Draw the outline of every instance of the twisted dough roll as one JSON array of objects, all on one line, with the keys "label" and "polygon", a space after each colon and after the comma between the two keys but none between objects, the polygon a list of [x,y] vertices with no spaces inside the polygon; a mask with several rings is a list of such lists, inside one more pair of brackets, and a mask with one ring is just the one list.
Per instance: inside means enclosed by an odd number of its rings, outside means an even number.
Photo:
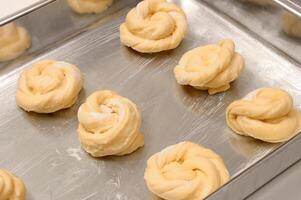
[{"label": "twisted dough roll", "polygon": [[83,78],[81,73],[79,69],[75,66],[71,64],[65,62],[50,60],[44,60],[35,64],[29,69],[25,70],[21,75],[19,79],[17,92],[16,97],[17,104],[22,108],[27,111],[33,111],[39,113],[51,113],[63,109],[70,107],[76,102],[79,93],[83,85]]},{"label": "twisted dough roll", "polygon": [[11,173],[5,170],[1,169],[0,170],[0,200],[23,200],[25,199],[26,191],[25,187],[22,181]]},{"label": "twisted dough roll", "polygon": [[239,75],[244,67],[244,60],[242,56],[234,51],[235,47],[233,40],[226,39],[217,44],[213,44],[202,47],[199,47],[189,51],[183,55],[178,64],[174,70],[175,77],[178,83],[182,85],[190,85],[198,89],[204,90],[208,90],[208,94],[213,94],[227,90],[230,88],[230,82],[234,81]]},{"label": "twisted dough roll", "polygon": [[249,94],[241,100],[235,101],[228,106],[226,113],[226,119],[229,127],[239,134],[249,136],[268,142],[274,143],[286,141],[296,135],[301,129],[301,114],[293,108],[293,99],[288,93],[280,89],[266,88],[261,88]]},{"label": "twisted dough roll", "polygon": [[146,53],[153,53],[176,48],[180,44],[184,37],[186,33],[187,29],[187,22],[186,17],[183,11],[178,7],[175,4],[166,2],[166,0],[145,0],[141,2],[127,14],[126,21],[120,27],[120,37],[121,41],[124,45],[132,48],[139,52]]},{"label": "twisted dough roll", "polygon": [[174,145],[168,147],[153,156],[148,160],[144,177],[150,191],[151,191],[160,197],[169,200],[199,200],[203,199],[223,185],[229,180],[229,174],[221,158],[212,151],[196,144],[189,142],[181,142],[181,143]]},{"label": "twisted dough roll", "polygon": [[286,33],[291,36],[297,37],[301,37],[301,18],[300,18],[295,15],[287,11],[282,14],[282,27],[285,33]]},{"label": "twisted dough roll", "polygon": [[74,11],[77,13],[81,14],[94,13],[100,13],[106,10],[113,2],[113,0],[68,0],[69,5],[72,9]]},{"label": "twisted dough roll", "polygon": [[121,155],[130,154],[138,148],[144,146],[144,141],[143,136],[140,132],[141,120],[141,116],[135,104],[128,99],[118,95],[114,92],[104,90],[106,91],[99,91],[95,92],[87,98],[86,102],[80,106],[78,113],[79,124],[78,131],[81,146],[90,154],[95,157],[99,157],[111,155]]},{"label": "twisted dough roll", "polygon": [[240,1],[252,3],[262,6],[272,5],[273,4],[273,0],[240,0]]},{"label": "twisted dough roll", "polygon": [[31,44],[30,37],[27,31],[23,27],[19,26],[14,23],[10,23],[8,24],[0,27],[0,62],[11,60],[19,56],[25,52],[25,50],[29,48]]}]

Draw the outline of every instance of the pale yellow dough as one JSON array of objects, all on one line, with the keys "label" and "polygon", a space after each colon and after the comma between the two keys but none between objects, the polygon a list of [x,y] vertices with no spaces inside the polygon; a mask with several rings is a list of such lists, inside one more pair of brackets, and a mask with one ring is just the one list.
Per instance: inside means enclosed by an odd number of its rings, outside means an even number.
[{"label": "pale yellow dough", "polygon": [[76,13],[83,14],[96,13],[94,14],[100,13],[108,9],[108,8],[113,2],[113,0],[68,0],[69,5],[72,9],[72,10],[76,12]]},{"label": "pale yellow dough", "polygon": [[172,3],[166,2],[166,0],[145,0],[141,2],[127,14],[125,23],[120,26],[120,37],[121,41],[124,45],[132,48],[137,51],[144,53],[153,53],[173,49],[177,47],[181,42],[185,36],[187,29],[187,20],[185,15],[183,11],[176,5]]},{"label": "pale yellow dough", "polygon": [[213,44],[193,49],[184,54],[177,65],[174,70],[175,77],[178,83],[182,85],[189,85],[202,90],[208,90],[208,94],[213,94],[227,90],[230,88],[230,82],[234,81],[240,74],[244,67],[244,61],[243,57],[239,54],[235,52],[235,46],[233,41],[229,39],[226,39],[217,44]]},{"label": "pale yellow dough", "polygon": [[293,106],[293,99],[287,92],[279,89],[269,88],[261,88],[249,94],[241,100],[235,101],[228,106],[226,113],[226,119],[230,128],[238,134],[248,136],[268,142],[274,143],[286,141],[296,135],[301,129],[301,115]]},{"label": "pale yellow dough", "polygon": [[262,6],[272,5],[273,4],[273,0],[240,0],[240,1],[252,3]]},{"label": "pale yellow dough", "polygon": [[30,68],[25,70],[21,75],[18,82],[18,89],[16,95],[16,100],[18,105],[22,108],[27,111],[33,111],[39,113],[51,113],[63,109],[71,107],[76,101],[79,93],[83,86],[83,77],[79,69],[75,66],[71,64],[64,62],[52,60],[44,60],[35,64]]},{"label": "pale yellow dough", "polygon": [[0,27],[0,62],[11,60],[15,58],[16,58],[22,54],[30,47],[31,43],[30,37],[26,29],[14,23],[10,23],[8,24]]},{"label": "pale yellow dough", "polygon": [[286,33],[291,36],[297,37],[301,37],[301,18],[289,12],[285,11],[282,16],[282,27],[285,33]]},{"label": "pale yellow dough", "polygon": [[175,145],[170,146],[152,156],[147,162],[147,166],[144,177],[150,191],[162,198],[168,200],[202,200],[223,185],[229,180],[229,173],[223,161],[216,153],[197,144],[190,142],[182,142]]},{"label": "pale yellow dough", "polygon": [[86,102],[79,107],[78,114],[79,126],[78,131],[80,142],[83,149],[94,157],[99,157],[111,155],[123,155],[131,153],[144,145],[144,141],[143,136],[140,132],[141,120],[141,116],[135,104],[128,99],[121,96],[111,91],[106,90],[95,92],[87,98]]},{"label": "pale yellow dough", "polygon": [[17,177],[11,173],[5,170],[1,169],[0,170],[0,200],[24,200],[26,195],[26,189],[23,182]]}]

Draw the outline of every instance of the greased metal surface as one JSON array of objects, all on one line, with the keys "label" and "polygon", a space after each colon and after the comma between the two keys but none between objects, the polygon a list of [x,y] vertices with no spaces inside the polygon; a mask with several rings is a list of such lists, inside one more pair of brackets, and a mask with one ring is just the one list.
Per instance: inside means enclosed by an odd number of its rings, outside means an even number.
[{"label": "greased metal surface", "polygon": [[[283,56],[261,43],[243,28],[226,16],[217,13],[199,0],[174,0],[186,12],[190,28],[188,34],[180,46],[175,50],[154,54],[141,54],[121,45],[119,39],[119,26],[124,20],[126,14],[138,1],[126,1],[120,0],[96,23],[91,23],[98,20],[100,16],[78,16],[70,13],[64,1],[58,1],[19,20],[29,27],[35,42],[44,41],[36,46],[36,51],[32,50],[23,58],[11,63],[2,64],[0,71],[0,100],[1,104],[0,127],[0,167],[9,169],[25,181],[28,192],[28,200],[64,200],[68,199],[79,200],[130,200],[155,199],[147,190],[143,177],[146,161],[150,156],[168,146],[181,141],[193,141],[213,150],[223,158],[231,174],[230,182],[209,198],[214,199],[241,199],[257,188],[273,176],[295,161],[300,155],[290,153],[300,149],[301,136],[294,137],[289,143],[282,145],[267,144],[245,137],[234,135],[225,122],[225,110],[229,103],[242,97],[256,88],[266,86],[278,87],[286,90],[293,95],[296,107],[301,110],[301,70]],[[135,102],[141,111],[143,120],[141,132],[145,135],[145,146],[129,156],[96,159],[91,157],[80,148],[76,130],[78,125],[76,116],[79,105],[93,92],[100,89],[108,89],[113,90]],[[85,78],[84,90],[80,93],[79,99],[75,105],[69,109],[46,115],[27,113],[17,107],[14,99],[17,82],[20,72],[37,61],[46,58],[63,60],[77,65],[84,74]],[[220,41],[225,38],[232,38],[237,46],[237,51],[243,55],[246,61],[246,68],[240,77],[233,83],[229,91],[209,97],[206,92],[178,85],[174,79],[173,70],[183,53],[198,46]],[[58,33],[50,27],[39,30],[35,23],[44,24],[47,20],[51,24],[60,25],[63,31]],[[64,10],[60,16],[43,17],[43,13],[59,13]],[[37,23],[31,20],[31,16],[42,16]],[[51,44],[60,36],[66,36],[64,40]],[[247,179],[249,173],[256,179]],[[260,173],[252,174],[257,168]],[[48,41],[41,40],[50,36]],[[58,22],[51,22],[55,17]],[[290,146],[295,148],[289,151]],[[238,182],[240,187],[236,187]]]}]

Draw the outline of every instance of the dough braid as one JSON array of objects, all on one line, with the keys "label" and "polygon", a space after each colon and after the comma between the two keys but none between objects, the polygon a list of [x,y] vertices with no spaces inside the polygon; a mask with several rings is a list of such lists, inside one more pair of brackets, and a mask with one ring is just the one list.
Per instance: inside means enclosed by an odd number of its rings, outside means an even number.
[{"label": "dough braid", "polygon": [[143,136],[140,132],[141,120],[141,116],[135,104],[126,98],[122,97],[111,91],[97,91],[88,97],[85,103],[80,106],[78,113],[79,125],[78,132],[80,141],[83,148],[90,154],[95,157],[99,157],[111,155],[123,155],[131,153],[140,147],[144,145],[144,141]]},{"label": "dough braid", "polygon": [[30,37],[26,29],[14,23],[10,23],[8,24],[0,27],[0,62],[11,60],[15,58],[16,58],[22,54],[29,48],[31,44]]},{"label": "dough braid", "polygon": [[221,158],[214,152],[199,145],[189,142],[180,142],[182,143],[170,146],[152,156],[148,161],[146,170],[144,176],[149,190],[160,197],[169,200],[199,200],[203,199],[223,185],[229,180],[229,174]]},{"label": "dough braid", "polygon": [[39,113],[51,113],[63,109],[70,107],[76,102],[79,93],[82,88],[83,84],[83,78],[81,73],[79,69],[75,66],[71,64],[65,62],[50,60],[44,60],[35,64],[29,69],[25,70],[21,75],[19,79],[17,92],[16,97],[17,104],[25,110],[28,111],[33,111]]},{"label": "dough braid", "polygon": [[301,114],[293,108],[293,101],[290,95],[283,90],[271,88],[261,88],[249,94],[241,100],[235,101],[228,106],[226,113],[226,119],[229,127],[239,134],[254,137],[254,138],[268,142],[274,143],[286,141],[296,135],[301,129]]},{"label": "dough braid", "polygon": [[185,53],[174,70],[175,77],[178,83],[182,85],[190,85],[198,89],[204,90],[208,90],[208,94],[213,94],[224,91],[230,88],[230,82],[234,81],[240,74],[244,67],[244,60],[242,56],[234,51],[235,47],[233,40],[226,39],[217,44],[213,44],[202,47],[196,48]]},{"label": "dough braid", "polygon": [[123,44],[136,50],[143,53],[153,53],[176,48],[180,44],[184,37],[186,33],[187,29],[187,22],[186,17],[183,11],[178,7],[175,4],[169,3],[164,0],[145,0],[141,2],[127,14],[126,21],[121,25],[120,30],[120,37]]},{"label": "dough braid", "polygon": [[17,177],[11,173],[5,170],[1,169],[0,170],[0,200],[23,200],[25,199],[26,191],[25,187],[22,181]]}]

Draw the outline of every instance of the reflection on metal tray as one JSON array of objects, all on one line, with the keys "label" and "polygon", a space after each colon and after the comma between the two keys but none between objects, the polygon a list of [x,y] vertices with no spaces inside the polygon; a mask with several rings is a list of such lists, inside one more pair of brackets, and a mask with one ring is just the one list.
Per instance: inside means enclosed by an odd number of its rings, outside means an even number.
[{"label": "reflection on metal tray", "polygon": [[275,5],[263,7],[258,6],[247,3],[237,0],[202,0],[208,3],[208,5],[217,11],[229,16],[234,20],[245,26],[249,31],[254,33],[255,37],[260,37],[280,50],[283,55],[288,57],[288,59],[292,59],[297,61],[299,66],[301,66],[301,38],[297,38],[291,37],[282,31],[282,14],[285,10],[280,7]]},{"label": "reflection on metal tray", "polygon": [[[119,39],[119,27],[129,9],[139,1],[119,0],[105,15],[89,16],[78,16],[71,12],[64,1],[58,1],[21,19],[21,23],[30,29],[35,44],[32,50],[22,59],[3,65],[0,71],[0,101],[2,105],[0,120],[0,166],[10,170],[22,178],[26,184],[28,191],[28,200],[64,200],[68,199],[111,200],[132,200],[151,199],[152,195],[148,192],[143,177],[146,161],[151,155],[169,145],[186,140],[196,142],[214,150],[223,158],[231,174],[231,181],[208,198],[211,199],[242,199],[300,158],[301,142],[301,135],[282,145],[268,144],[232,134],[225,121],[224,112],[229,103],[262,86],[282,87],[294,96],[297,108],[301,109],[301,71],[283,56],[259,41],[244,28],[233,22],[231,18],[215,12],[204,3],[196,0],[175,0],[187,13],[190,29],[186,38],[177,49],[167,52],[148,55],[135,52],[121,45]],[[98,89],[107,89],[114,90],[136,103],[141,110],[143,119],[142,129],[146,143],[145,147],[128,156],[96,159],[84,153],[79,146],[76,130],[78,125],[76,115],[79,106],[89,94]],[[48,115],[42,115],[24,112],[16,106],[14,98],[17,80],[20,72],[35,62],[45,58],[52,58],[76,64],[85,75],[85,86],[76,105],[69,109]],[[189,87],[178,86],[173,76],[173,69],[183,53],[197,46],[219,41],[224,38],[233,38],[237,45],[237,50],[246,58],[246,68],[241,77],[232,84],[232,88],[227,92],[209,97],[206,92],[198,91]],[[63,28],[59,30],[50,26],[54,25]],[[100,16],[104,17],[98,22],[94,23]],[[49,27],[40,28],[48,22]],[[57,19],[57,23],[50,21]],[[55,40],[62,37],[64,40]]]}]

